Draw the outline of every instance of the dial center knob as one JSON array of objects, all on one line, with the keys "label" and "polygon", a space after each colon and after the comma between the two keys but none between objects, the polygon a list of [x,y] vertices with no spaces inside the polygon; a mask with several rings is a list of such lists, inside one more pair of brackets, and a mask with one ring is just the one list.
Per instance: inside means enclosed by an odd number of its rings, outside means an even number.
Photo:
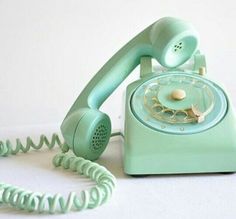
[{"label": "dial center knob", "polygon": [[186,97],[186,93],[185,90],[181,89],[177,89],[173,90],[171,94],[171,98],[175,100],[182,100]]}]

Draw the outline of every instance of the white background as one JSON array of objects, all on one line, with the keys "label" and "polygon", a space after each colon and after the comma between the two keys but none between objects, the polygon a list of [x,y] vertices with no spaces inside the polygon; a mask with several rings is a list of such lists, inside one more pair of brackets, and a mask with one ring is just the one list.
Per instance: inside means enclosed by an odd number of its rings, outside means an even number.
[{"label": "white background", "polygon": [[[236,76],[234,68],[236,56],[236,33],[235,28],[236,12],[236,4],[234,0],[217,1],[173,0],[118,1],[64,0],[43,0],[39,1],[29,0],[0,0],[0,98],[1,102],[0,127],[0,137],[6,139],[19,135],[23,138],[28,134],[36,136],[43,132],[47,134],[59,130],[59,126],[70,106],[88,81],[99,69],[119,48],[147,26],[163,16],[175,16],[191,21],[200,34],[200,48],[207,55],[208,76],[224,84],[232,97],[233,104],[236,105]],[[201,175],[148,177],[139,179],[129,178],[123,174],[120,149],[122,142],[114,141],[105,152],[100,161],[118,177],[118,187],[111,201],[106,205],[95,210],[59,216],[61,218],[156,218],[235,218],[236,214],[235,206],[236,200],[236,175]],[[1,181],[9,182],[35,190],[55,192],[59,190],[63,193],[76,189],[86,187],[80,180],[67,173],[54,171],[51,165],[51,159],[53,152],[33,153],[0,160],[0,171]],[[138,77],[138,71],[135,72],[113,94],[103,106],[103,110],[110,115],[113,122],[113,128],[120,128],[122,124],[120,117],[123,102],[122,98],[126,84]],[[30,218],[37,216],[23,212],[14,211],[3,205],[0,209],[0,218],[9,217]]]}]

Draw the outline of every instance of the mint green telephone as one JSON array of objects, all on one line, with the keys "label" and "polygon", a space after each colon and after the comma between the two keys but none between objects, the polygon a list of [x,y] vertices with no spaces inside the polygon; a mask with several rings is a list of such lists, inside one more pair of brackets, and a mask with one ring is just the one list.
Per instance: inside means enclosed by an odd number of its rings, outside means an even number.
[{"label": "mint green telephone", "polygon": [[[115,54],[99,71],[92,79],[81,93],[67,114],[61,126],[61,131],[66,143],[62,143],[57,135],[53,135],[51,143],[45,136],[41,136],[39,144],[35,145],[29,137],[25,148],[18,139],[15,151],[8,140],[6,143],[0,142],[0,155],[4,156],[17,153],[21,150],[26,153],[30,147],[40,149],[44,143],[51,149],[57,142],[64,153],[56,155],[53,161],[55,166],[60,166],[85,175],[96,181],[97,185],[89,190],[83,191],[80,197],[71,192],[66,200],[59,194],[54,195],[35,193],[4,183],[0,183],[1,202],[20,209],[42,212],[47,211],[53,213],[57,211],[66,212],[70,210],[81,210],[87,208],[94,208],[106,202],[111,195],[115,186],[115,178],[110,172],[92,161],[98,159],[105,149],[111,137],[120,134],[124,136],[124,171],[131,175],[156,174],[217,172],[236,172],[236,141],[234,137],[236,130],[236,122],[235,115],[229,98],[225,91],[215,83],[205,78],[206,66],[204,55],[199,52],[197,33],[189,23],[175,18],[167,17],[159,20],[148,27],[135,37]],[[111,133],[111,122],[109,116],[98,110],[102,104],[118,86],[133,70],[139,63],[141,67],[140,79],[130,84],[126,90],[125,121],[124,133]],[[165,69],[165,71],[153,72],[151,62],[152,58],[156,59]],[[181,70],[180,66],[189,61],[193,61],[193,69]],[[70,148],[77,157],[70,155],[66,153]]]},{"label": "mint green telephone", "polygon": [[[91,160],[94,160],[98,158],[104,150],[109,140],[111,129],[111,123],[108,116],[98,110],[101,105],[117,87],[132,71],[140,62],[142,56],[148,56],[153,57],[158,60],[161,65],[171,69],[184,63],[193,55],[197,48],[198,41],[196,33],[190,24],[173,18],[163,18],[148,27],[142,32],[135,37],[113,56],[101,69],[88,84],[79,96],[71,108],[63,122],[61,129],[64,138],[76,155],[84,157]],[[98,137],[98,140],[93,140],[95,136]],[[100,127],[101,132],[97,132]],[[178,46],[181,41],[182,45]]]}]

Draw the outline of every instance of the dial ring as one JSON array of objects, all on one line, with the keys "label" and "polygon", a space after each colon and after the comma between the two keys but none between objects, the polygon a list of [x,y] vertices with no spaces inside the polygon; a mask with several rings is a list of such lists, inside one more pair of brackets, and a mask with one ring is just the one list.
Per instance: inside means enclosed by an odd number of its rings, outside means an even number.
[{"label": "dial ring", "polygon": [[[223,90],[215,83],[193,73],[173,72],[167,72],[169,73],[164,73],[150,79],[150,78],[145,81],[136,88],[132,95],[131,100],[131,110],[136,118],[140,121],[145,125],[155,130],[175,134],[191,134],[203,131],[208,129],[212,127],[218,123],[224,116],[227,110],[227,98]],[[167,86],[178,85],[179,82],[182,86],[185,82],[187,87],[193,83],[193,88],[196,89],[203,90],[204,97],[207,100],[202,104],[202,96],[199,101],[199,94],[192,93],[197,96],[194,100],[197,100],[199,104],[192,103],[198,105],[205,105],[206,101],[207,105],[206,109],[202,109],[198,111],[205,111],[205,117],[204,121],[200,120],[199,124],[195,119],[190,117],[186,118],[186,110],[178,106],[178,110],[174,111],[163,105],[158,99],[158,91],[156,94],[158,101],[154,101],[152,107],[156,109],[154,115],[147,107],[145,102],[145,96],[148,88],[151,86],[153,90],[157,89],[166,88]],[[167,114],[167,119],[158,117],[161,112],[165,112],[165,117]],[[154,98],[150,91],[150,96],[146,97],[148,99]],[[179,118],[174,120],[174,117]],[[177,119],[181,118],[180,121]],[[177,86],[172,86],[175,88]],[[194,109],[196,110],[196,106]]]}]

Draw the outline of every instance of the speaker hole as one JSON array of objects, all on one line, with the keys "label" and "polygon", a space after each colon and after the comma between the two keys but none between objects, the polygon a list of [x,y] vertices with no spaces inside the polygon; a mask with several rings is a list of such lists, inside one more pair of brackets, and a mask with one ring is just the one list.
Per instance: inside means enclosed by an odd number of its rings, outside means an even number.
[{"label": "speaker hole", "polygon": [[91,149],[95,151],[101,149],[104,145],[106,142],[108,136],[107,136],[108,134],[107,129],[105,125],[102,124],[100,125],[96,128],[94,133],[92,142],[91,143]]}]

